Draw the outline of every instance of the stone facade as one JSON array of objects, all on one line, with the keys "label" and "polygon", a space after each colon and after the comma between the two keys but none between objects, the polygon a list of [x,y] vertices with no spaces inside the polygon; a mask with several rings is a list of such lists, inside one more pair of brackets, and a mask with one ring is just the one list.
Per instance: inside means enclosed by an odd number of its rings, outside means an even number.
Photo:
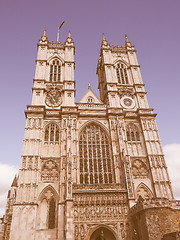
[{"label": "stone facade", "polygon": [[18,176],[14,181],[9,192],[6,211],[1,223],[1,239],[6,240],[84,240],[134,240],[153,240],[168,239],[163,235],[180,231],[179,215],[180,203],[174,200],[172,190],[164,157],[153,110],[149,108],[137,58],[135,49],[126,36],[125,46],[111,46],[103,36],[97,67],[99,86],[100,100],[89,86],[87,91],[78,103],[75,103],[75,85],[74,74],[75,64],[74,60],[75,48],[70,32],[65,42],[49,42],[45,30],[39,42],[38,47],[34,85],[32,91],[32,104],[28,106],[25,112],[26,118],[26,123],[21,164]]}]

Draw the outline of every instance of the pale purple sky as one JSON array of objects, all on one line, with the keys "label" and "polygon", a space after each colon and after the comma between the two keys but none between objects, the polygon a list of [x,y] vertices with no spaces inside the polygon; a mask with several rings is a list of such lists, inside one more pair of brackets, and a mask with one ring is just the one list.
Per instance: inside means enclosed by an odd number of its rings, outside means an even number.
[{"label": "pale purple sky", "polygon": [[127,1],[115,0],[108,1],[102,0],[34,0],[30,1],[20,0],[3,0],[0,5],[0,71],[1,89],[0,98],[1,102],[0,147],[1,157],[0,162],[15,165],[20,165],[20,159],[24,133],[25,119],[24,112],[26,105],[31,104],[31,90],[34,76],[37,51],[36,45],[42,34],[45,26],[46,28],[49,41],[56,41],[57,28],[64,20],[66,21],[60,32],[60,40],[65,41],[70,28],[72,36],[75,43],[76,51],[75,59],[76,63],[75,75],[76,85],[76,101],[78,101],[86,91],[89,81],[94,91],[98,94],[97,88],[98,84],[96,69],[103,31],[110,45],[124,45],[124,36],[126,32],[130,41],[134,44],[137,51],[137,55],[146,89],[150,107],[154,108],[154,112],[158,113],[157,121],[160,134],[163,145],[176,143],[180,144],[180,96],[179,92],[180,86],[179,72],[180,42],[180,0],[152,0],[148,1],[140,0],[131,0]]}]

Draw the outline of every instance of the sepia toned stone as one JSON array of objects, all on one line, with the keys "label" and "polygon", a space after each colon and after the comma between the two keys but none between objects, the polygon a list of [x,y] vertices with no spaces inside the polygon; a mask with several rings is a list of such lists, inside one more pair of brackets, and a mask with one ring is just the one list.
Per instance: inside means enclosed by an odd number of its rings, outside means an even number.
[{"label": "sepia toned stone", "polygon": [[174,199],[170,181],[155,120],[156,115],[149,107],[134,47],[126,36],[125,46],[111,46],[103,35],[100,54],[98,59],[97,70],[100,98],[94,93],[89,83],[86,92],[77,104],[75,100],[74,60],[75,48],[70,31],[65,42],[49,42],[45,30],[38,44],[38,49],[34,82],[32,93],[32,103],[25,112],[26,118],[26,123],[21,162],[18,176],[15,177],[8,195],[5,215],[1,218],[0,240],[105,240],[164,240],[179,239],[180,223],[180,202]]}]

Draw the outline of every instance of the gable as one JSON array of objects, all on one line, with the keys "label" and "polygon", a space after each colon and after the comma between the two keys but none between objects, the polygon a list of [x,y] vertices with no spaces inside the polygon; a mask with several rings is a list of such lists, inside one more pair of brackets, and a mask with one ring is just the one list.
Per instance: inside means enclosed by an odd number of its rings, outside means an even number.
[{"label": "gable", "polygon": [[89,87],[87,91],[80,100],[79,103],[86,103],[103,104],[96,94],[95,94],[91,88]]}]

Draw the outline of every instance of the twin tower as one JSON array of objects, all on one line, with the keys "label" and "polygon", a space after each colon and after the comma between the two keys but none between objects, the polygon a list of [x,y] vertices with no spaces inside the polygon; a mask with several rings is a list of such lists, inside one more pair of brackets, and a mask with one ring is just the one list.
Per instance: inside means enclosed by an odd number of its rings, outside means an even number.
[{"label": "twin tower", "polygon": [[70,32],[65,42],[49,42],[45,31],[39,41],[34,82],[32,93],[32,104],[27,106],[26,115],[26,123],[21,164],[18,176],[14,180],[8,195],[6,212],[3,218],[1,230],[1,236],[3,240],[137,240],[167,240],[169,236],[178,236],[180,225],[180,202],[174,200],[172,190],[164,157],[153,110],[149,107],[134,47],[126,36],[125,41],[125,46],[111,46],[103,36],[97,67],[100,98],[93,92],[89,84],[88,90],[77,104],[75,100],[75,82],[74,75],[75,63],[74,59],[75,47]]}]

